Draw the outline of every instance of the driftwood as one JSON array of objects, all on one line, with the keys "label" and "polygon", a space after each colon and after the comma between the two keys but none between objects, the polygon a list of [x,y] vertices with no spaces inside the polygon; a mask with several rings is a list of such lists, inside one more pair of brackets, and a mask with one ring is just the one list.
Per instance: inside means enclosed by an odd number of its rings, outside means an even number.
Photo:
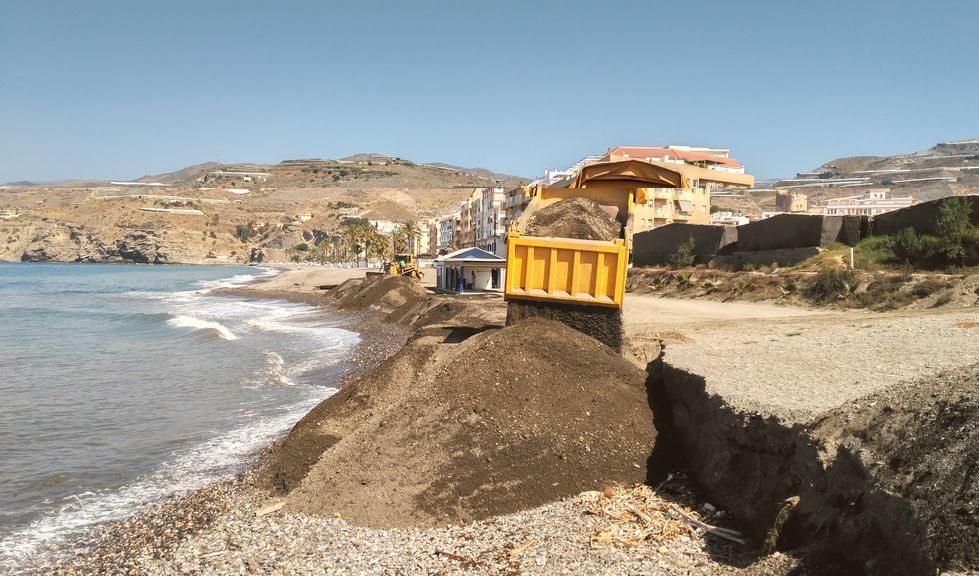
[{"label": "driftwood", "polygon": [[285,500],[269,504],[255,511],[255,517],[262,517],[273,513],[278,511],[282,509],[285,503]]},{"label": "driftwood", "polygon": [[672,509],[680,516],[689,523],[702,529],[707,533],[742,545],[747,544],[747,541],[740,532],[725,528],[714,526],[706,523],[684,512],[674,505]]}]

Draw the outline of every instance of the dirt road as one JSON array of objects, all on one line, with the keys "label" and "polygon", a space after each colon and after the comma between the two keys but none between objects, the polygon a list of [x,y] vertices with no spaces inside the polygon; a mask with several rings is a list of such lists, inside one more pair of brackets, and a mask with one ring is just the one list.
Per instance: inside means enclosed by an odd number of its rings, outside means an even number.
[{"label": "dirt road", "polygon": [[786,318],[798,318],[814,316],[824,316],[831,313],[814,309],[789,306],[783,306],[766,303],[740,302],[721,302],[706,300],[698,300],[663,298],[649,295],[627,294],[624,309],[624,322],[627,332],[639,330],[644,326],[677,326],[706,323],[716,324],[758,319],[767,320]]}]

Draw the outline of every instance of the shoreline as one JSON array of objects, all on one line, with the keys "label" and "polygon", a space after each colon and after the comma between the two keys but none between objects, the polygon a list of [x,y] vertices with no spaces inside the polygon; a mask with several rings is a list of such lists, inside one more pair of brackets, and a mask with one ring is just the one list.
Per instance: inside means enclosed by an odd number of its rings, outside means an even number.
[{"label": "shoreline", "polygon": [[[206,526],[228,509],[226,503],[230,498],[239,499],[246,494],[255,498],[272,491],[258,479],[271,452],[289,434],[288,430],[270,444],[241,455],[244,468],[230,478],[216,479],[205,486],[188,492],[173,494],[161,500],[145,503],[123,518],[99,522],[72,534],[47,543],[41,541],[22,565],[16,557],[10,557],[14,566],[31,574],[82,574],[101,573],[106,565],[118,569],[128,556],[143,557],[148,553],[154,556],[164,553],[188,534]],[[305,304],[314,306],[340,320],[342,329],[357,333],[359,341],[342,362],[348,367],[330,386],[339,389],[349,382],[368,372],[400,349],[408,337],[409,329],[387,323],[374,311],[351,313],[339,311],[325,300],[322,293],[303,293],[285,290],[267,290],[259,288],[290,269],[263,267],[278,270],[275,275],[257,276],[246,285],[211,289],[206,295],[258,300],[269,300]],[[0,557],[0,569],[11,561]],[[307,414],[302,414],[293,426]]]},{"label": "shoreline", "polygon": [[[747,529],[757,538],[746,544],[734,544],[706,534],[702,529],[626,544],[610,538],[608,530],[636,530],[596,514],[593,492],[567,492],[513,512],[450,524],[379,524],[357,517],[357,509],[341,509],[343,496],[327,496],[326,507],[305,511],[292,505],[294,485],[279,483],[283,455],[299,463],[330,457],[317,442],[336,442],[336,438],[309,435],[337,433],[340,438],[352,436],[350,419],[373,418],[378,414],[371,382],[403,373],[412,395],[425,393],[411,382],[426,356],[415,356],[418,346],[453,346],[449,334],[492,333],[503,328],[504,303],[498,295],[476,298],[429,294],[409,303],[393,291],[382,299],[371,286],[374,299],[358,300],[356,285],[329,294],[327,287],[343,283],[333,270],[297,269],[261,278],[244,286],[213,289],[210,295],[260,300],[269,299],[319,306],[362,337],[345,362],[350,366],[335,385],[342,390],[354,383],[353,390],[318,404],[294,424],[289,434],[253,453],[237,476],[141,508],[128,518],[95,526],[38,553],[53,553],[29,573],[62,574],[119,573],[158,574],[197,572],[212,574],[270,573],[275,574],[475,573],[584,574],[632,573],[780,575],[818,573],[839,569],[813,545],[764,556],[757,533],[730,498],[707,490],[698,470],[680,465],[664,484],[656,484],[654,496],[662,507],[723,527]],[[744,329],[769,334],[764,347],[803,342],[789,337],[802,332],[827,337],[842,321],[880,324],[903,321],[905,314],[858,316],[763,304],[688,302],[635,294],[624,322],[628,345],[622,356],[649,369],[662,344],[670,345],[671,355],[709,343],[730,332],[737,339]],[[359,471],[347,473],[338,465],[356,469],[354,461],[335,461],[327,466],[352,492],[372,482],[369,451],[358,458]],[[403,462],[417,462],[402,451],[383,461],[384,470],[393,470]],[[596,489],[619,496],[638,489],[598,485]],[[398,424],[383,420],[390,446],[399,444],[389,436]],[[933,313],[936,322],[948,323],[949,313]],[[723,396],[737,410],[738,396]],[[328,416],[341,405],[347,416]]]},{"label": "shoreline", "polygon": [[[274,449],[282,444],[283,436],[257,453],[239,474],[197,490],[146,505],[127,518],[100,524],[48,547],[41,546],[28,574],[162,573],[199,570],[209,573],[308,573],[312,570],[346,574],[403,573],[507,573],[517,570],[546,574],[559,573],[606,574],[613,565],[616,572],[633,572],[658,567],[666,574],[691,572],[725,574],[754,563],[758,556],[751,550],[693,532],[656,546],[648,544],[639,552],[627,546],[595,547],[593,539],[607,521],[588,511],[594,506],[584,495],[566,498],[543,506],[458,526],[392,529],[369,528],[350,524],[345,519],[278,513],[283,496],[272,486],[266,474]],[[334,308],[321,291],[271,290],[261,287],[275,284],[278,275],[242,287],[217,289],[211,294],[245,298],[285,300],[315,305],[350,321],[343,327],[358,333],[362,339],[347,360],[351,367],[336,384],[339,388],[372,371],[402,348],[416,331],[387,321],[383,312],[368,310],[354,315]],[[658,491],[671,503],[694,515],[703,505],[681,473]],[[791,556],[777,555],[762,559],[759,568],[781,572],[799,562]]]}]

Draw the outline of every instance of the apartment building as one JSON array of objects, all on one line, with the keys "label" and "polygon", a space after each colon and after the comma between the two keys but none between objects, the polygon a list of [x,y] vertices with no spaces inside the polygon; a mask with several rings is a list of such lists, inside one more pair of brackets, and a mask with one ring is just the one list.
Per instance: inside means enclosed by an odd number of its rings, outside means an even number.
[{"label": "apartment building", "polygon": [[460,213],[458,210],[438,218],[437,247],[436,253],[442,253],[456,249],[457,233],[459,227]]},{"label": "apartment building", "polygon": [[826,215],[846,215],[873,216],[911,206],[917,203],[912,197],[908,196],[891,197],[889,188],[875,188],[862,195],[845,197],[826,200],[820,203],[813,212]]},{"label": "apartment building", "polygon": [[730,211],[718,211],[710,214],[709,223],[713,225],[730,226],[738,226],[750,223],[749,218],[738,212]]},{"label": "apartment building", "polygon": [[809,211],[809,206],[808,197],[805,193],[783,190],[777,190],[775,199],[776,209],[778,212],[789,213],[803,213]]},{"label": "apartment building", "polygon": [[530,201],[534,184],[531,184],[525,187],[518,187],[505,192],[504,211],[504,217],[505,227],[509,227],[514,222],[520,218]]},{"label": "apartment building", "polygon": [[468,247],[475,246],[479,216],[479,212],[481,205],[481,196],[480,189],[475,189],[466,200],[463,201],[460,207],[460,218],[456,244],[457,248]]},{"label": "apartment building", "polygon": [[647,202],[636,205],[631,230],[627,231],[630,245],[632,234],[648,230],[671,223],[710,224],[710,194],[703,188],[680,189],[668,188],[645,188]]},{"label": "apartment building", "polygon": [[505,257],[505,241],[507,222],[505,212],[506,194],[502,188],[481,188],[480,193],[475,239],[475,246],[495,255]]},{"label": "apartment building", "polygon": [[739,161],[730,157],[729,149],[720,149],[684,146],[648,147],[636,147],[620,146],[611,149],[600,159],[604,161],[618,161],[631,159],[693,165],[711,170],[733,174],[745,174],[745,168]]}]

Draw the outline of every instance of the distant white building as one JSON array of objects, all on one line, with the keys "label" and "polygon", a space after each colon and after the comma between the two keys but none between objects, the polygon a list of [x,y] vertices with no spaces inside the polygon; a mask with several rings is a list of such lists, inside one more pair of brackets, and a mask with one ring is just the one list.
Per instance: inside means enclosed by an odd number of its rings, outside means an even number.
[{"label": "distant white building", "polygon": [[475,242],[477,247],[495,255],[505,257],[506,253],[505,248],[506,224],[505,210],[506,196],[503,188],[481,188],[478,218],[476,223]]},{"label": "distant white building", "polygon": [[454,245],[456,240],[455,233],[460,217],[460,212],[458,210],[443,216],[438,219],[438,241],[437,245],[440,252],[448,249]]},{"label": "distant white building", "polygon": [[844,215],[873,216],[912,206],[917,203],[911,196],[889,197],[890,190],[886,188],[875,188],[862,195],[845,197],[826,200],[819,204],[814,211],[824,215]]},{"label": "distant white building", "polygon": [[738,226],[746,224],[751,220],[742,214],[731,211],[718,211],[710,214],[709,222],[713,225],[734,226]]},{"label": "distant white building", "polygon": [[583,167],[600,160],[600,156],[586,156],[567,169],[563,170],[553,170],[545,169],[543,178],[540,180],[545,186],[551,186],[561,181],[573,179]]},{"label": "distant white building", "polygon": [[369,224],[375,227],[381,233],[387,235],[391,234],[401,226],[399,223],[391,221],[383,220],[368,220]]}]

